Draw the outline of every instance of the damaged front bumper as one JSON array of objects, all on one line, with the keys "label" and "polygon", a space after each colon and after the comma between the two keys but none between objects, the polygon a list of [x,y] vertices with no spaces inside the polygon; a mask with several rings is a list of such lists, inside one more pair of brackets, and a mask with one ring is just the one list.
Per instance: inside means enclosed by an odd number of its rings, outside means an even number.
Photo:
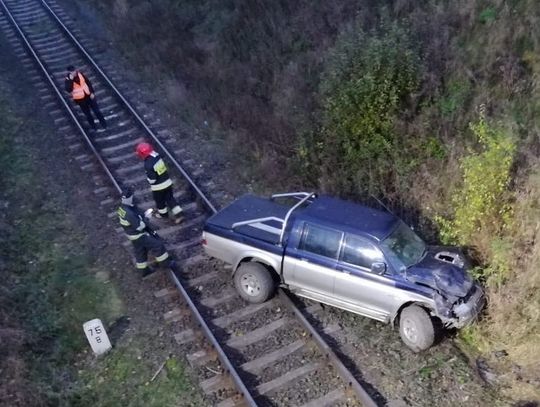
[{"label": "damaged front bumper", "polygon": [[470,293],[466,297],[455,302],[452,307],[447,309],[440,313],[441,320],[446,327],[461,328],[468,325],[476,319],[486,303],[484,292],[479,285],[475,284],[472,288]]}]

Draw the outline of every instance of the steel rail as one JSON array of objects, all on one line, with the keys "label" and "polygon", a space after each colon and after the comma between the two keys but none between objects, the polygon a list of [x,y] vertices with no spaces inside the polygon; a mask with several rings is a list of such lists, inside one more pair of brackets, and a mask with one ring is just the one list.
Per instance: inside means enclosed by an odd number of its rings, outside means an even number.
[{"label": "steel rail", "polygon": [[159,139],[155,133],[151,130],[135,109],[120,92],[109,78],[97,64],[84,47],[76,38],[65,25],[51,8],[45,0],[41,0],[41,2],[44,7],[51,15],[63,30],[65,34],[69,36],[73,42],[78,48],[87,58],[93,66],[100,74],[105,81],[133,115],[146,132],[159,147],[161,150],[169,159],[190,185],[190,187],[194,190],[205,206],[209,210],[213,213],[218,212],[214,206],[176,159]]},{"label": "steel rail", "polygon": [[332,351],[326,342],[314,328],[310,322],[305,317],[299,309],[294,304],[287,293],[279,287],[278,294],[283,303],[291,309],[304,328],[308,331],[310,336],[314,341],[316,345],[324,356],[327,357],[332,365],[337,371],[340,376],[355,394],[363,405],[367,407],[377,407],[377,404],[366,391],[363,387],[341,361],[337,355]]},{"label": "steel rail", "polygon": [[[171,278],[183,297],[195,318],[198,325],[203,331],[205,335],[216,351],[221,362],[224,366],[226,371],[231,377],[238,390],[243,399],[242,401],[251,407],[256,407],[257,405],[238,373],[221,347],[200,313],[177,277],[172,270],[169,270]],[[119,193],[121,192],[120,186],[102,159],[84,130],[73,113],[71,109],[60,92],[28,40],[4,2],[0,0],[4,10],[43,72],[56,93],[69,113],[72,119],[94,153],[113,184]],[[125,99],[120,95],[124,101]]]},{"label": "steel rail", "polygon": [[[231,375],[236,384],[241,390],[240,394],[242,397],[244,402],[249,406],[257,406],[254,400],[242,381],[239,379],[238,374],[207,324],[184,288],[178,278],[172,270],[169,270],[170,276],[174,282],[177,288],[181,293],[198,322],[199,327],[201,328],[208,341],[212,344],[225,368],[225,372]],[[241,385],[240,387],[237,381],[237,377],[240,381]]]},{"label": "steel rail", "polygon": [[105,172],[113,184],[118,193],[121,193],[121,188],[101,157],[77,119],[72,110],[65,100],[62,94],[58,89],[48,72],[31,45],[26,36],[17,23],[9,10],[3,0],[0,0],[5,13],[19,34],[28,49],[37,63],[61,102],[68,112],[70,117],[85,140]]}]

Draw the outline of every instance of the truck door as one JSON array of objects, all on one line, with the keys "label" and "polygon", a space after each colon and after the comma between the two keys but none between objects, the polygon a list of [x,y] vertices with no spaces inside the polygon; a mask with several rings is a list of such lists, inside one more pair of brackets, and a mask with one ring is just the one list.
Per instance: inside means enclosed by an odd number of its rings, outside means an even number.
[{"label": "truck door", "polygon": [[378,274],[371,271],[372,264],[378,262],[384,262],[384,257],[381,251],[368,239],[358,236],[346,234],[344,239],[341,253],[337,268],[334,292],[336,299],[344,304],[347,308],[372,318],[385,321],[393,308],[393,295],[396,285],[387,273]]},{"label": "truck door", "polygon": [[286,250],[283,263],[284,277],[286,283],[293,289],[304,291],[322,296],[331,296],[334,288],[335,269],[336,265],[343,233],[339,231],[305,222],[302,228],[299,241],[288,246]]}]

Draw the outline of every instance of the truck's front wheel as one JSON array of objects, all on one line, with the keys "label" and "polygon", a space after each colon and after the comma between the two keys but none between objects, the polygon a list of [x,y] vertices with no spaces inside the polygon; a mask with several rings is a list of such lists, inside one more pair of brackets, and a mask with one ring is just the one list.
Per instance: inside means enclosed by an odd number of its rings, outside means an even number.
[{"label": "truck's front wheel", "polygon": [[411,349],[415,352],[419,352],[428,349],[434,342],[434,326],[429,314],[422,308],[416,305],[410,305],[401,312],[399,325],[400,335],[403,342]]},{"label": "truck's front wheel", "polygon": [[241,297],[247,301],[253,303],[262,303],[272,296],[274,292],[275,285],[269,270],[259,263],[249,262],[241,265],[237,270],[234,276],[234,280],[235,286]]}]

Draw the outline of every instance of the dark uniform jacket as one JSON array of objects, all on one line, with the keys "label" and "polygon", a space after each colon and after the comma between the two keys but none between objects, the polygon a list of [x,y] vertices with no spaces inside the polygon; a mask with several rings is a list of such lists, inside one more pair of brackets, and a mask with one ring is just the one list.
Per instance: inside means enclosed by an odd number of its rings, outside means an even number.
[{"label": "dark uniform jacket", "polygon": [[147,226],[144,220],[144,213],[135,206],[133,206],[122,204],[117,211],[119,218],[120,223],[124,230],[129,240],[136,240],[142,236],[146,233]]},{"label": "dark uniform jacket", "polygon": [[145,160],[144,165],[148,181],[150,184],[152,191],[159,191],[169,187],[173,184],[169,177],[167,169],[165,164],[157,152],[153,151]]}]

